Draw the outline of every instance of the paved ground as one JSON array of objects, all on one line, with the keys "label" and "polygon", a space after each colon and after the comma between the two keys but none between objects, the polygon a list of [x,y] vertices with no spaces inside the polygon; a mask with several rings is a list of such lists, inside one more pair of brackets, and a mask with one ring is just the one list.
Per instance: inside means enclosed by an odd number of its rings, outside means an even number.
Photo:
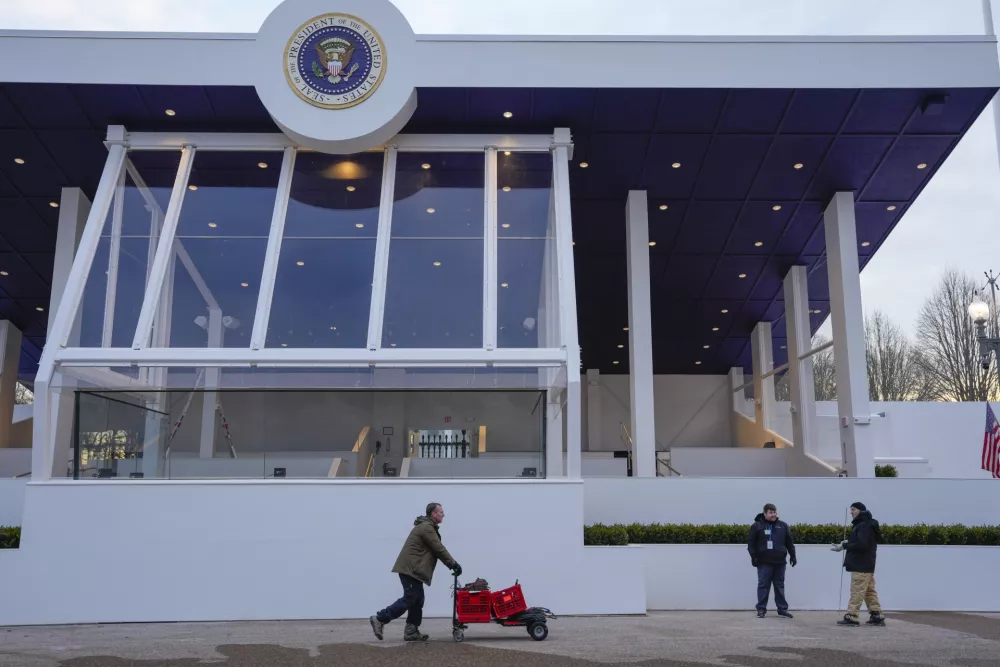
[{"label": "paved ground", "polygon": [[213,663],[225,667],[397,667],[595,667],[610,663],[663,667],[693,667],[705,665],[730,665],[752,667],[900,667],[906,665],[997,667],[1000,663],[1000,616],[963,614],[899,614],[891,617],[887,628],[843,628],[835,626],[836,613],[804,612],[791,621],[772,616],[760,621],[751,613],[669,612],[629,618],[570,618],[551,621],[549,639],[534,643],[523,629],[507,629],[496,626],[471,626],[465,644],[452,643],[447,620],[427,620],[423,629],[434,637],[424,645],[402,644],[400,623],[388,627],[386,642],[375,642],[367,622],[176,623],[168,624],[0,628],[0,667],[199,667]]}]

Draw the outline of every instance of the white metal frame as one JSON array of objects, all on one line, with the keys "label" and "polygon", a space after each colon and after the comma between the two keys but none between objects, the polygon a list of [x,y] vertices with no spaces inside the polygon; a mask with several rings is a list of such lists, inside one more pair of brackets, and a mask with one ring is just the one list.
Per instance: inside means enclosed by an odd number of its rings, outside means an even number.
[{"label": "white metal frame", "polygon": [[[380,150],[385,154],[367,343],[365,348],[267,348],[266,337],[296,155],[300,148],[282,134],[127,133],[121,126],[111,126],[108,135],[109,154],[54,323],[39,366],[36,401],[40,419],[47,419],[45,392],[56,367],[101,368],[140,366],[144,372],[142,382],[162,383],[162,375],[170,366],[215,368],[236,367],[312,368],[386,367],[401,368],[440,367],[528,367],[553,369],[567,382],[567,476],[580,477],[580,355],[577,330],[568,165],[572,147],[568,130],[557,130],[551,135],[399,135]],[[398,152],[477,152],[482,150],[485,159],[484,200],[483,345],[479,348],[431,349],[381,347],[397,158]],[[177,260],[187,268],[210,309],[222,311],[176,235],[196,152],[201,151],[281,151],[283,156],[250,344],[245,348],[169,348],[173,272]],[[539,341],[548,348],[497,348],[497,151],[550,152],[553,156],[553,208],[555,219],[555,290],[558,296],[559,340]],[[115,205],[115,220],[119,220],[122,197],[114,198],[126,174],[130,175],[151,208],[150,255],[144,299],[131,347],[111,347],[107,320],[100,348],[68,347],[68,338],[79,309],[109,209]],[[126,151],[180,150],[181,158],[166,212],[162,211],[126,155]],[[51,431],[34,469],[37,480],[51,476]],[[114,294],[109,288],[110,318],[113,326]]]}]

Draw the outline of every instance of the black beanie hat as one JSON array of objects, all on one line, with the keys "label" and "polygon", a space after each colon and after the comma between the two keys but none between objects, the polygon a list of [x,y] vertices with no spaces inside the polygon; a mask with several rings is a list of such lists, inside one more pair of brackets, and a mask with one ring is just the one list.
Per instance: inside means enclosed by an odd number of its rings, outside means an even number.
[{"label": "black beanie hat", "polygon": [[851,504],[851,508],[856,508],[861,511],[867,511],[867,510],[866,506],[862,503],[860,502],[856,502]]}]

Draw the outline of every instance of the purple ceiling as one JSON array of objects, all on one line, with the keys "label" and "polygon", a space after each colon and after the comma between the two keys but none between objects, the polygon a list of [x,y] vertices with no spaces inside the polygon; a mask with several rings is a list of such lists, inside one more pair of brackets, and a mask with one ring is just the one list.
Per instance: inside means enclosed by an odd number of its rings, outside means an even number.
[{"label": "purple ceiling", "polygon": [[[781,278],[794,263],[809,266],[814,328],[829,314],[821,212],[834,191],[853,190],[858,198],[857,218],[862,266],[867,262],[996,91],[983,89],[921,90],[691,90],[420,89],[418,109],[405,132],[496,132],[549,133],[553,127],[570,127],[576,147],[571,173],[579,321],[584,366],[608,373],[628,371],[624,206],[628,189],[645,189],[649,193],[654,353],[655,373],[725,373],[731,366],[749,366],[749,334],[758,320],[774,321],[776,358],[784,341]],[[132,130],[277,131],[251,88],[9,84],[0,86],[0,270],[0,317],[12,320],[24,333],[20,375],[32,378],[45,339],[48,304],[58,210],[50,206],[64,185],[79,185],[92,197],[106,156],[102,138],[107,124],[122,124]],[[925,113],[924,101],[946,95],[945,104]]]}]

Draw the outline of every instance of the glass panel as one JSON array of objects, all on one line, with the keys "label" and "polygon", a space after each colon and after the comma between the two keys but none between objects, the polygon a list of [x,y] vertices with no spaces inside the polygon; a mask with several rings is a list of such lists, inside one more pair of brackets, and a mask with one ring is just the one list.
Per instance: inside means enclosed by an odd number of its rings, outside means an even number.
[{"label": "glass panel", "polygon": [[[83,297],[69,341],[69,346],[102,347],[109,273],[113,270],[111,260],[115,259],[117,265],[109,347],[131,347],[143,300],[149,269],[180,161],[180,152],[161,152],[129,152],[127,158],[135,168],[132,174],[127,170],[123,188],[117,192],[104,225],[96,254],[85,285]],[[121,212],[121,231],[115,232],[114,223],[116,206]],[[136,183],[135,174],[139,176],[142,185]]]},{"label": "glass panel", "polygon": [[552,159],[549,153],[524,154],[501,152],[498,156],[498,347],[559,347],[557,288],[557,269],[555,251],[554,219],[550,217],[551,207]]},{"label": "glass panel", "polygon": [[424,154],[402,153],[398,156],[385,304],[382,347],[437,348],[482,348],[484,258],[484,202],[485,158],[483,153],[460,153]]},{"label": "glass panel", "polygon": [[384,157],[382,153],[367,153],[344,157],[312,153],[299,153],[296,160],[266,340],[267,347],[344,348],[366,347]]},{"label": "glass panel", "polygon": [[77,415],[76,452],[74,467],[76,479],[99,478],[154,478],[162,476],[162,466],[159,461],[157,445],[163,442],[167,432],[168,415],[135,396],[123,393],[105,394],[77,392]]},{"label": "glass panel", "polygon": [[161,334],[171,347],[249,347],[281,163],[281,153],[219,152],[202,151],[196,154],[177,230],[174,258],[166,279],[164,295],[170,301],[169,331]]}]

